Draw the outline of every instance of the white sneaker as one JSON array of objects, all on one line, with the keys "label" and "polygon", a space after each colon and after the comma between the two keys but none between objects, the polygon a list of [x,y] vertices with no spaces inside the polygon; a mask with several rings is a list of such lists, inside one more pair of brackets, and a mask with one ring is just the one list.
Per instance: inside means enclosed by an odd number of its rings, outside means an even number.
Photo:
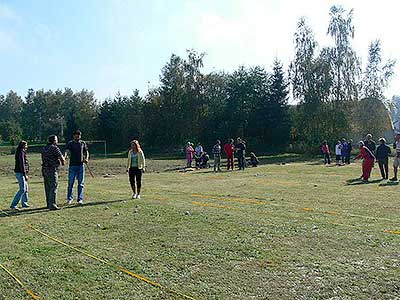
[{"label": "white sneaker", "polygon": [[137,194],[133,194],[132,197],[132,199],[136,199],[137,198]]},{"label": "white sneaker", "polygon": [[140,199],[141,198],[139,194],[136,196],[136,199]]},{"label": "white sneaker", "polygon": [[73,201],[74,200],[67,200],[67,205],[71,205]]},{"label": "white sneaker", "polygon": [[78,203],[79,205],[83,205],[83,200],[79,200]]}]

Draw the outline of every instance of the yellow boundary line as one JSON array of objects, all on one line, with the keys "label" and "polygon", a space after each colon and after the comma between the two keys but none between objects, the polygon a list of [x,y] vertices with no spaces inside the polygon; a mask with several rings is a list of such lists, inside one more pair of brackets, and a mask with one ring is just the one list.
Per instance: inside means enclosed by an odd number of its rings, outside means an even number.
[{"label": "yellow boundary line", "polygon": [[[340,215],[340,213],[333,211],[324,211],[318,212],[311,208],[306,207],[301,209],[303,211],[309,212],[313,212],[321,214]],[[361,226],[343,224],[334,222],[318,221],[316,222],[331,224],[341,226],[351,227],[361,229]],[[400,231],[387,230],[383,230],[384,234],[385,233],[397,234],[400,235]],[[357,217],[357,215],[346,215],[349,216],[353,216]],[[374,219],[373,217],[370,218]],[[388,220],[390,220],[389,218]]]},{"label": "yellow boundary line", "polygon": [[[251,199],[247,198],[231,197],[224,197],[209,195],[195,194],[191,194],[192,197],[196,197],[206,199],[214,199],[222,201],[227,201],[243,203],[247,204],[266,205],[281,207],[287,207],[290,205],[284,205],[272,202],[265,202]],[[323,213],[333,215],[342,215],[350,217],[354,217],[367,219],[387,221],[397,223],[397,221],[391,219],[379,217],[361,215],[335,211],[327,211],[319,212],[312,208],[307,207],[303,208],[300,208],[300,210],[309,211],[313,211],[317,213]]]},{"label": "yellow boundary line", "polygon": [[88,257],[107,265],[112,267],[132,277],[140,280],[148,284],[166,291],[186,299],[195,300],[195,298],[182,293],[178,291],[173,290],[163,286],[162,285],[144,277],[140,275],[130,271],[120,266],[101,258],[99,258],[83,250],[81,250],[62,241],[56,238],[51,236],[44,232],[36,228],[31,225],[28,225],[29,228],[35,231],[51,240],[71,249]]},{"label": "yellow boundary line", "polygon": [[34,292],[29,289],[23,284],[21,280],[20,280],[10,271],[3,265],[0,262],[0,268],[2,268],[7,274],[13,278],[16,283],[24,289],[26,293],[30,295],[31,299],[37,300],[40,299]]},{"label": "yellow boundary line", "polygon": [[393,234],[400,235],[400,231],[386,230],[384,230],[385,233],[389,233]]}]

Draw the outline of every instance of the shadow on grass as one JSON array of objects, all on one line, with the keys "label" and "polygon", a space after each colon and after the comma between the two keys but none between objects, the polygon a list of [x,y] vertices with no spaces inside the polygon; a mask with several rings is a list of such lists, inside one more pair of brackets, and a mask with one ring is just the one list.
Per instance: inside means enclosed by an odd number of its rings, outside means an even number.
[{"label": "shadow on grass", "polygon": [[368,181],[363,181],[362,179],[358,178],[356,179],[351,179],[346,181],[346,185],[356,185],[371,184],[378,183],[382,181],[384,179],[379,179]]},{"label": "shadow on grass", "polygon": [[308,162],[312,163],[315,159],[316,158],[308,155],[300,154],[288,153],[284,153],[286,154],[281,154],[269,156],[264,156],[258,157],[260,161],[260,165],[267,164],[283,164],[299,162]]},{"label": "shadow on grass", "polygon": [[[51,211],[46,207],[40,207],[38,208],[30,208],[24,209],[17,211],[4,210],[0,211],[0,214],[1,212],[0,218],[9,217],[20,215],[28,215],[42,213],[46,213],[46,212],[50,213],[53,211]],[[59,210],[87,207],[94,206],[103,205],[121,202],[130,200],[127,198],[128,199],[124,199],[105,201],[100,201],[85,203],[82,205],[60,205],[58,206],[62,209]]]},{"label": "shadow on grass", "polygon": [[399,185],[399,182],[397,181],[387,181],[387,182],[379,184],[379,186],[385,187],[386,186],[394,186]]},{"label": "shadow on grass", "polygon": [[362,181],[362,178],[358,177],[359,178],[355,178],[346,180],[346,183],[352,183]]}]

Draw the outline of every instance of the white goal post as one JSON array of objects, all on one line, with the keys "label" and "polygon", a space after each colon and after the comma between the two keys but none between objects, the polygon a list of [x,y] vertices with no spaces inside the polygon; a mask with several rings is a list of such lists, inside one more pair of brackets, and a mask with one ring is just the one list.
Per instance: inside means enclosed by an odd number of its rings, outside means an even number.
[{"label": "white goal post", "polygon": [[97,144],[101,145],[102,151],[95,151],[95,154],[99,153],[103,153],[105,159],[106,157],[107,159],[107,144],[106,140],[85,140],[85,142],[88,146],[90,154],[92,152],[91,149],[91,148]]}]

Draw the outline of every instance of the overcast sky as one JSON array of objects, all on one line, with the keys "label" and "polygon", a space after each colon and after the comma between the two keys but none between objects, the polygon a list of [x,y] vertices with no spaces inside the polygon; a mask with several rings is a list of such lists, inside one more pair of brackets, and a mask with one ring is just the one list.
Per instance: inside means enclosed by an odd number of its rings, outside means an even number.
[{"label": "overcast sky", "polygon": [[306,16],[315,33],[320,46],[328,45],[330,40],[326,35],[329,18],[329,9],[334,3],[349,9],[354,8],[355,37],[353,45],[365,66],[369,43],[375,39],[381,39],[384,58],[397,59],[396,71],[397,75],[393,80],[386,96],[400,95],[400,46],[399,27],[397,19],[400,9],[400,0],[345,0],[339,1],[319,0],[111,0],[0,0],[0,93],[5,94],[10,88],[25,96],[28,88],[41,89],[54,89],[67,87],[94,90],[100,100],[119,92],[129,95],[134,88],[145,94],[149,86],[158,86],[161,69],[173,53],[184,56],[187,48],[207,53],[205,60],[205,71],[231,71],[241,65],[251,66],[260,65],[269,69],[275,57],[281,59],[286,67],[293,56],[293,37],[299,17]]}]

